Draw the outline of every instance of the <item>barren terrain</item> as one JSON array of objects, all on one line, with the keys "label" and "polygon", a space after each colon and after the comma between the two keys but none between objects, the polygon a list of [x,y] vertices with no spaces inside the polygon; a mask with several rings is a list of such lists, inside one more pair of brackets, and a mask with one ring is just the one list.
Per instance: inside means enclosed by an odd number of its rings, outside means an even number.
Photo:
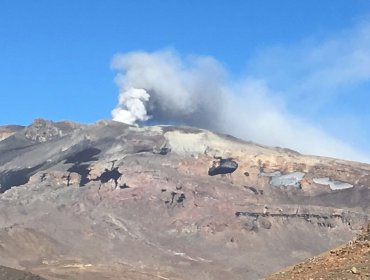
[{"label": "barren terrain", "polygon": [[103,121],[89,125],[41,120],[36,120],[32,125],[9,132],[9,127],[0,144],[0,264],[11,268],[30,271],[47,279],[225,279],[258,279],[348,242],[360,232],[362,226],[368,222],[370,211],[370,165],[328,158],[308,156],[287,149],[267,147],[201,129],[169,126],[134,127],[111,121]]}]

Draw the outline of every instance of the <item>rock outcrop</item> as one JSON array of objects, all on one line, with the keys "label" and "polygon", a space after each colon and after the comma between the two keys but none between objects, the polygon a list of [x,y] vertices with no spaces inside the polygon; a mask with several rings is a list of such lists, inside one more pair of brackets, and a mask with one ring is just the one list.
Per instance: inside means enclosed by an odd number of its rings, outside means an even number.
[{"label": "rock outcrop", "polygon": [[70,122],[59,122],[55,123],[51,121],[42,119],[36,119],[32,124],[25,129],[25,137],[30,140],[36,142],[44,142],[59,138],[71,133],[80,126],[74,123]]}]

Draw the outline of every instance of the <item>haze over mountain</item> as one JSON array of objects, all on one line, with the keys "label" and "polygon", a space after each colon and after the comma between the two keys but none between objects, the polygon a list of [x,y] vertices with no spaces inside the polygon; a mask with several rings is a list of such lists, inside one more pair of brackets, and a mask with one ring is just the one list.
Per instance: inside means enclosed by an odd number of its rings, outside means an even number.
[{"label": "haze over mountain", "polygon": [[370,208],[370,165],[322,157],[305,156],[291,150],[264,146],[197,128],[169,126],[131,126],[113,121],[102,121],[88,125],[69,122],[53,122],[40,119],[26,127],[9,126],[1,129],[0,154],[0,265],[30,271],[47,279],[181,279],[259,279],[283,268],[341,244],[353,238],[369,220]]},{"label": "haze over mountain", "polygon": [[252,139],[258,143],[291,148],[307,154],[336,157],[366,162],[370,162],[370,158],[363,152],[339,139],[332,136],[318,125],[311,123],[288,112],[284,100],[274,95],[272,90],[264,79],[259,79],[249,76],[235,81],[228,79],[229,75],[221,63],[210,56],[201,56],[193,55],[182,57],[173,50],[165,50],[150,53],[146,52],[134,52],[116,55],[112,62],[112,67],[120,72],[115,80],[120,90],[119,102],[117,106],[112,112],[113,119],[127,124],[141,124],[149,121],[159,124],[170,124],[187,125],[209,129],[231,134],[246,140]]}]

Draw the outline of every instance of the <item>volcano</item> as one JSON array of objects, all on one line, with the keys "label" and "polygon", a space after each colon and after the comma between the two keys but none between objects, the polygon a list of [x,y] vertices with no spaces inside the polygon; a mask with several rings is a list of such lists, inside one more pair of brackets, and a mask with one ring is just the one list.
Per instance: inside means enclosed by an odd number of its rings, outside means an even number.
[{"label": "volcano", "polygon": [[351,240],[370,219],[370,165],[330,158],[304,155],[288,149],[260,145],[230,136],[192,127],[161,126],[136,127],[113,121],[101,121],[89,125],[70,122],[59,122],[37,119],[28,127],[16,126],[0,127],[0,265],[14,269],[26,270],[45,279],[176,279],[180,280],[259,279]]}]

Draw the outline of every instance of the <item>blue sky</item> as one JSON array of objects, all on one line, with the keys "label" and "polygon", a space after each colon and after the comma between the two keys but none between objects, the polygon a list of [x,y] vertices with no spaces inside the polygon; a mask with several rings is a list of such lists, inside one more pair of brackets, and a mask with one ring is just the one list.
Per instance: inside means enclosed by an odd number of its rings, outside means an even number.
[{"label": "blue sky", "polygon": [[244,76],[253,77],[265,83],[272,98],[277,97],[284,105],[284,111],[344,142],[358,150],[370,155],[370,114],[369,73],[362,63],[368,59],[366,49],[370,49],[370,19],[370,2],[366,0],[301,0],[237,0],[233,1],[219,0],[155,0],[116,1],[42,0],[29,1],[1,0],[0,7],[0,98],[1,105],[0,124],[29,124],[34,118],[41,117],[56,120],[66,119],[82,122],[93,122],[99,119],[111,118],[111,111],[117,104],[118,89],[113,80],[117,72],[110,67],[113,56],[117,53],[140,51],[152,52],[172,47],[179,55],[211,56],[219,62],[228,74],[230,81],[240,81]]}]

